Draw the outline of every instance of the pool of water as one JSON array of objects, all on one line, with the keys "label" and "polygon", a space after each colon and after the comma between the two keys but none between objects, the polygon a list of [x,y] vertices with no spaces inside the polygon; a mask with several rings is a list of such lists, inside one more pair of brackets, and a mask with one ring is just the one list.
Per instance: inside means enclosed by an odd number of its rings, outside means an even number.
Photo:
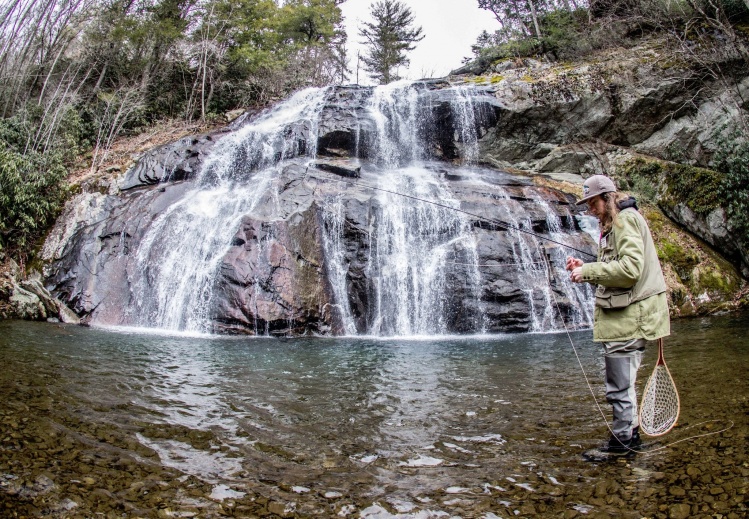
[{"label": "pool of water", "polygon": [[[594,395],[608,417],[602,382],[602,357],[589,332],[470,337],[293,339],[194,337],[11,321],[0,322],[0,351],[3,362],[0,413],[0,509],[68,517],[93,515],[181,517],[256,516],[446,517],[575,516],[616,513],[621,517],[689,512],[685,516],[746,514],[748,412],[749,314],[676,321],[666,344],[666,360],[680,391],[682,414],[676,429],[653,444],[652,452],[607,463],[587,463],[580,454],[609,435],[580,367],[588,374]],[[648,347],[637,386],[642,387],[654,364],[656,350]]]}]

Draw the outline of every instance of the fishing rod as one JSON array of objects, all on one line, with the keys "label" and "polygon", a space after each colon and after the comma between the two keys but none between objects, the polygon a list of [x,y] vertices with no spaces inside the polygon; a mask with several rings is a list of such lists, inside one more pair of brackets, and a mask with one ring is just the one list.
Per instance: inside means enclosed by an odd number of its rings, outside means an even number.
[{"label": "fishing rod", "polygon": [[[335,173],[330,173],[330,179],[342,183],[352,183],[359,186],[377,191],[383,192],[444,208],[470,216],[491,225],[503,228],[507,230],[512,230],[527,234],[535,237],[561,246],[565,248],[587,256],[596,259],[596,255],[583,250],[579,249],[529,230],[514,226],[506,222],[496,219],[478,215],[471,212],[434,201],[425,199],[411,195],[375,186],[356,180],[352,176],[345,179],[334,177]],[[305,179],[308,173],[305,170]]]},{"label": "fishing rod", "polygon": [[[352,177],[338,178],[331,173],[330,180],[341,182],[351,183],[377,191],[383,192],[448,209],[461,213],[508,230],[515,230],[559,245],[563,247],[580,253],[596,259],[595,255],[541,235],[532,231],[516,227],[506,222],[492,218],[484,217],[459,208],[452,207],[438,202],[375,186],[356,180]],[[573,340],[556,297],[552,291],[552,298],[555,308],[574,353],[589,391],[601,417],[603,423],[613,436],[613,431],[597,398]],[[689,436],[661,446],[643,445],[647,450],[643,451],[627,448],[631,453],[637,452],[641,455],[650,456],[680,443],[695,439],[720,434],[729,430],[734,427],[734,422],[728,419],[728,426],[718,430]],[[548,254],[541,254],[543,261],[533,263],[540,264],[546,263],[548,269],[548,281],[551,286],[554,271]],[[718,423],[722,420],[708,420],[694,425],[685,426],[684,431],[711,423]],[[307,176],[308,165],[304,178],[306,180]],[[480,266],[494,266],[488,264]]]}]

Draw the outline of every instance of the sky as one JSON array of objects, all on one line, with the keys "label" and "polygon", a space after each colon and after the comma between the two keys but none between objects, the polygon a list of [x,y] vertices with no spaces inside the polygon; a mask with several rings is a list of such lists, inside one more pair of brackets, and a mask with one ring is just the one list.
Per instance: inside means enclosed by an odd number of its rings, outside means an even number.
[{"label": "sky", "polygon": [[[414,25],[422,27],[425,37],[408,56],[411,62],[408,68],[399,70],[399,75],[406,79],[420,79],[426,77],[445,77],[450,71],[461,67],[463,57],[472,57],[471,46],[483,30],[493,32],[499,28],[499,24],[489,11],[479,9],[477,0],[400,0],[410,8],[414,17]],[[345,18],[344,23],[348,38],[347,46],[351,73],[350,81],[356,83],[356,61],[357,51],[364,53],[364,46],[360,44],[359,27],[363,21],[371,21],[370,6],[376,0],[346,0],[340,7]],[[360,68],[359,80],[360,84],[372,84],[365,71]]]}]

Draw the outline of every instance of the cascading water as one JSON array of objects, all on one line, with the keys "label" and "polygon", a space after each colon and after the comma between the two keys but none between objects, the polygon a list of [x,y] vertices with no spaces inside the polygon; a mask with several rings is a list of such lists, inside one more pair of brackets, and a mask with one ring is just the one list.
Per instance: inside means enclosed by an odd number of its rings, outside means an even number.
[{"label": "cascading water", "polygon": [[368,107],[369,114],[375,124],[376,129],[374,141],[374,161],[385,168],[393,168],[418,163],[424,156],[425,144],[420,137],[422,130],[424,111],[419,109],[423,99],[414,83],[402,81],[375,88]]},{"label": "cascading water", "polygon": [[[163,177],[147,165],[129,170],[128,191],[105,199],[110,214],[98,224],[85,226],[70,248],[80,260],[70,268],[59,269],[55,281],[81,313],[88,313],[93,324],[131,326],[202,333],[300,334],[304,333],[400,336],[554,330],[561,325],[553,307],[555,294],[568,321],[578,327],[590,324],[589,292],[569,282],[563,268],[565,252],[517,229],[546,233],[550,239],[582,246],[572,216],[565,213],[563,196],[553,208],[544,193],[525,179],[479,165],[478,140],[495,122],[491,96],[474,87],[447,87],[443,84],[403,82],[375,88],[308,89],[248,121],[201,149],[196,143],[210,141],[210,137],[180,141],[160,151]],[[174,152],[180,157],[196,157],[197,176],[167,174]],[[544,254],[550,254],[558,272],[549,283]],[[510,228],[483,226],[491,218],[509,224]],[[460,210],[483,215],[475,218]]]},{"label": "cascading water", "polygon": [[[220,141],[191,190],[179,201],[168,207],[150,226],[137,253],[137,264],[146,270],[131,273],[132,299],[125,324],[145,327],[194,332],[211,332],[210,315],[213,308],[215,279],[222,260],[243,217],[254,210],[264,198],[275,193],[272,187],[279,173],[280,159],[301,155],[314,156],[317,132],[316,127],[326,95],[325,89],[310,89],[298,93],[226,138]],[[302,138],[290,139],[288,134],[296,134]]]},{"label": "cascading water", "polygon": [[[378,335],[422,335],[447,333],[446,313],[451,310],[448,305],[449,295],[446,277],[449,266],[447,262],[458,244],[465,250],[471,251],[474,240],[470,226],[459,214],[447,208],[408,199],[388,193],[382,193],[379,197],[381,211],[377,213],[376,232],[373,247],[372,260],[369,265],[370,278],[375,286],[374,318],[370,324],[369,332]],[[459,207],[458,203],[445,188],[424,167],[413,166],[406,168],[382,171],[379,184],[399,193],[405,193],[426,200],[439,200],[444,205]]]},{"label": "cascading water", "polygon": [[[558,247],[553,247],[551,252],[548,264],[554,271],[553,275],[556,281],[562,285],[562,290],[567,297],[571,299],[570,304],[571,311],[567,318],[570,325],[575,328],[587,327],[593,324],[593,310],[592,306],[593,296],[592,290],[588,284],[579,285],[570,282],[569,275],[564,268],[568,252]],[[554,241],[563,243],[574,229],[571,214],[567,219],[569,223],[565,225],[547,201],[541,197],[530,194],[544,211],[549,235]],[[550,306],[554,303],[554,296],[550,284],[544,283],[544,294]],[[543,331],[547,329],[559,329],[561,323],[553,316],[550,323],[544,323],[546,327],[537,331]]]},{"label": "cascading water", "polygon": [[326,232],[323,235],[323,246],[325,253],[328,277],[333,294],[338,317],[343,327],[343,332],[347,335],[356,335],[357,331],[352,312],[349,303],[346,275],[348,270],[345,257],[345,245],[343,241],[343,236],[345,220],[343,200],[343,195],[339,194],[326,202],[323,212],[323,225]]},{"label": "cascading water", "polygon": [[[447,313],[451,312],[447,276],[450,266],[448,260],[459,249],[464,262],[477,266],[476,246],[470,223],[461,213],[449,209],[460,205],[436,174],[423,163],[428,145],[422,137],[426,132],[425,90],[422,85],[405,82],[374,88],[367,110],[375,128],[370,155],[377,167],[375,184],[384,191],[378,191],[377,206],[371,223],[370,254],[367,264],[367,278],[370,282],[372,306],[364,333],[375,335],[400,336],[444,334],[449,332]],[[329,275],[347,332],[355,329],[345,290],[345,265],[340,264],[344,256],[335,245],[341,243],[340,235],[343,231],[342,214],[333,203],[326,214],[333,215],[326,239]],[[473,293],[479,294],[479,273],[474,267],[465,281],[473,284]],[[416,199],[437,200],[446,207],[441,207]],[[481,316],[474,316],[475,322],[481,322]],[[473,327],[476,332],[484,331],[479,327]],[[398,194],[408,195],[414,198],[406,198]]]},{"label": "cascading water", "polygon": [[478,158],[478,138],[476,114],[477,114],[477,107],[474,101],[477,95],[474,89],[464,86],[454,88],[456,95],[450,102],[450,107],[453,114],[455,114],[455,132],[454,141],[462,145],[462,159],[465,164],[472,164],[476,162]]},{"label": "cascading water", "polygon": [[517,271],[517,284],[526,295],[530,309],[530,331],[543,331],[553,328],[554,315],[548,278],[547,266],[544,260],[538,239],[523,231],[532,231],[531,219],[520,203],[512,199],[500,188],[499,193],[504,196],[498,204],[499,208],[500,220],[510,225],[508,231],[512,237],[512,262],[511,267]]}]

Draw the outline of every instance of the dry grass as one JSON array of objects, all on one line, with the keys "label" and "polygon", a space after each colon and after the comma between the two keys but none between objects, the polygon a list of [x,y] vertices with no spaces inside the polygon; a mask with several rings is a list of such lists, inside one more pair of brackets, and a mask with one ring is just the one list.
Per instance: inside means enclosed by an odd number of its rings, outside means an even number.
[{"label": "dry grass", "polygon": [[582,186],[571,182],[560,180],[556,180],[544,175],[536,174],[531,177],[533,181],[536,185],[553,189],[560,191],[564,193],[573,195],[579,198],[582,191]]}]

